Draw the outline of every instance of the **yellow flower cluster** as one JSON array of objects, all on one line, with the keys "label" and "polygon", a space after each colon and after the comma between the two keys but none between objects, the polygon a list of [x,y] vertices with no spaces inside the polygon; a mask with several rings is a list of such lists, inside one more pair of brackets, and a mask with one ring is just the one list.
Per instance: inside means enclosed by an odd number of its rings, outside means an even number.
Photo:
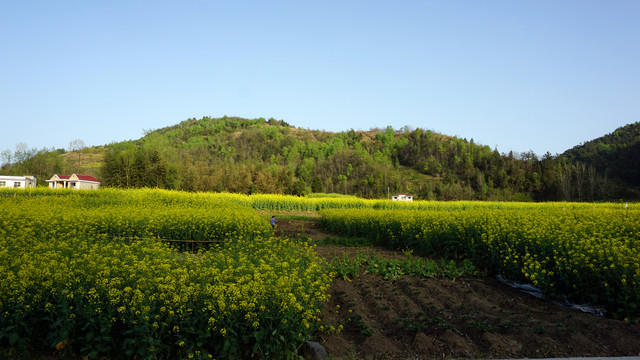
[{"label": "yellow flower cluster", "polygon": [[[109,358],[200,357],[238,358],[258,355],[264,358],[286,357],[295,352],[301,342],[309,339],[319,322],[317,317],[332,277],[325,263],[315,256],[314,248],[288,240],[269,238],[271,227],[253,210],[228,199],[229,194],[191,194],[148,189],[127,191],[105,189],[95,192],[72,193],[66,192],[0,198],[0,296],[0,349],[28,348],[32,343],[47,343],[83,356],[94,357],[98,354]],[[224,241],[206,251],[183,253],[158,240],[158,237],[174,239],[211,239]],[[44,335],[46,339],[30,338],[32,334]]]},{"label": "yellow flower cluster", "polygon": [[153,237],[171,240],[215,241],[256,236],[269,236],[271,229],[262,218],[246,207],[232,200],[232,196],[223,196],[219,194],[197,194],[145,189],[128,191],[106,189],[94,192],[71,193],[63,192],[58,196],[54,193],[49,196],[17,196],[2,199],[3,206],[0,210],[2,229],[15,234],[19,232],[25,237],[44,239],[93,235],[111,237]]},{"label": "yellow flower cluster", "polygon": [[410,247],[422,253],[453,258],[469,257],[478,265],[517,280],[531,282],[552,297],[568,296],[572,301],[599,303],[615,315],[634,319],[640,316],[640,208],[637,204],[626,206],[620,204],[548,203],[539,204],[519,203],[494,203],[472,202],[442,203],[431,202],[426,210],[326,210],[321,212],[325,226],[332,231],[351,236],[365,237],[378,244],[400,249]]}]

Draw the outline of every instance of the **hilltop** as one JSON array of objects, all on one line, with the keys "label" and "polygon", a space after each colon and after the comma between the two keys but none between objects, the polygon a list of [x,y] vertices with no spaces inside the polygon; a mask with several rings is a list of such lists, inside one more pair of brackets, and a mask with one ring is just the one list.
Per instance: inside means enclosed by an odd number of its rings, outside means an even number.
[{"label": "hilltop", "polygon": [[268,119],[246,119],[226,116],[221,118],[188,119],[175,125],[147,132],[139,139],[71,151],[57,150],[36,150],[14,162],[4,162],[3,173],[32,173],[43,181],[54,173],[69,172],[89,173],[100,178],[105,186],[124,187],[155,187],[195,191],[225,191],[241,193],[276,193],[302,195],[323,192],[348,194],[368,198],[385,198],[396,193],[409,193],[422,200],[570,200],[589,201],[638,197],[639,124],[631,124],[601,138],[585,143],[557,156],[547,153],[541,159],[535,153],[505,154],[475,142],[418,128],[354,130],[336,133],[298,128],[282,120]]},{"label": "hilltop", "polygon": [[541,186],[526,162],[469,141],[420,129],[373,129],[369,131],[349,131],[337,133],[296,128],[281,120],[249,119],[223,117],[216,119],[206,117],[201,119],[189,119],[179,124],[150,132],[137,142],[110,144],[105,159],[102,176],[107,184],[123,187],[154,186],[182,189],[192,191],[227,191],[245,193],[279,193],[301,195],[319,192],[343,193],[368,198],[384,198],[393,193],[410,193],[421,199],[495,199],[500,200],[527,199]]}]

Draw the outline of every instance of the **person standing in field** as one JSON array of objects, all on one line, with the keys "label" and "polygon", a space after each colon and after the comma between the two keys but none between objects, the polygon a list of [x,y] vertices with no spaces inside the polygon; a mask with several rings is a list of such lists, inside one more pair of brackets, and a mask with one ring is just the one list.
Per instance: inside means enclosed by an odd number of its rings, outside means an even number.
[{"label": "person standing in field", "polygon": [[270,223],[271,225],[273,230],[275,230],[276,224],[276,220],[275,216],[272,216],[271,221],[270,219]]}]

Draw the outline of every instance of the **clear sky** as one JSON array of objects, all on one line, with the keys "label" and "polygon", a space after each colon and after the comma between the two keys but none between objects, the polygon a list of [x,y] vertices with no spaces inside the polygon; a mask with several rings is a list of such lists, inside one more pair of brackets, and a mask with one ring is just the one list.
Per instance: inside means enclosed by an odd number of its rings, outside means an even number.
[{"label": "clear sky", "polygon": [[140,138],[144,131],[173,125],[189,118],[232,116],[274,118],[302,128],[335,131],[408,126],[469,139],[505,153],[509,151],[556,154],[640,120],[640,1],[567,0],[311,1],[4,1],[0,2],[0,150],[14,150],[17,143],[26,143],[29,148],[67,148],[71,140],[80,139],[88,146]]}]

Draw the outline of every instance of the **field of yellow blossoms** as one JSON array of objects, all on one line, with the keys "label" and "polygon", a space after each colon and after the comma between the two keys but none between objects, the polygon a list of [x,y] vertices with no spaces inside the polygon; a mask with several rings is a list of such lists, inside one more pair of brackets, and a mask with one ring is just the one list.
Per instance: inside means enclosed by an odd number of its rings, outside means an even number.
[{"label": "field of yellow blossoms", "polygon": [[25,354],[39,353],[86,358],[294,358],[303,342],[312,339],[320,325],[318,316],[334,274],[306,242],[275,238],[267,218],[256,211],[319,211],[326,230],[394,249],[410,249],[422,255],[458,260],[469,259],[478,267],[515,281],[532,283],[550,297],[605,306],[612,316],[636,322],[640,316],[640,204],[440,202],[418,201],[409,203],[330,196],[305,198],[292,196],[191,193],[149,189],[119,190],[105,188],[97,191],[65,191],[44,189],[0,191],[0,357],[19,358]]},{"label": "field of yellow blossoms", "polygon": [[548,203],[535,204],[529,203],[452,202],[448,203],[427,202],[415,205],[407,204],[404,210],[377,210],[371,209],[349,210],[331,209],[321,211],[324,225],[329,231],[348,236],[368,238],[374,244],[398,249],[411,248],[418,253],[456,259],[471,259],[475,265],[515,281],[531,283],[549,297],[568,300],[577,303],[589,303],[604,306],[610,315],[629,321],[640,321],[640,206],[620,204]]},{"label": "field of yellow blossoms", "polygon": [[[91,192],[65,191],[1,192],[0,197],[0,356],[20,358],[26,353],[48,353],[91,358],[239,358],[253,356],[263,358],[287,358],[296,353],[299,346],[312,337],[319,324],[317,316],[324,301],[331,278],[326,264],[318,259],[311,247],[288,240],[273,238],[270,225],[252,209],[233,199],[234,195],[194,194],[152,190],[101,190]],[[215,241],[196,253],[179,251],[177,245],[162,240]]]}]

